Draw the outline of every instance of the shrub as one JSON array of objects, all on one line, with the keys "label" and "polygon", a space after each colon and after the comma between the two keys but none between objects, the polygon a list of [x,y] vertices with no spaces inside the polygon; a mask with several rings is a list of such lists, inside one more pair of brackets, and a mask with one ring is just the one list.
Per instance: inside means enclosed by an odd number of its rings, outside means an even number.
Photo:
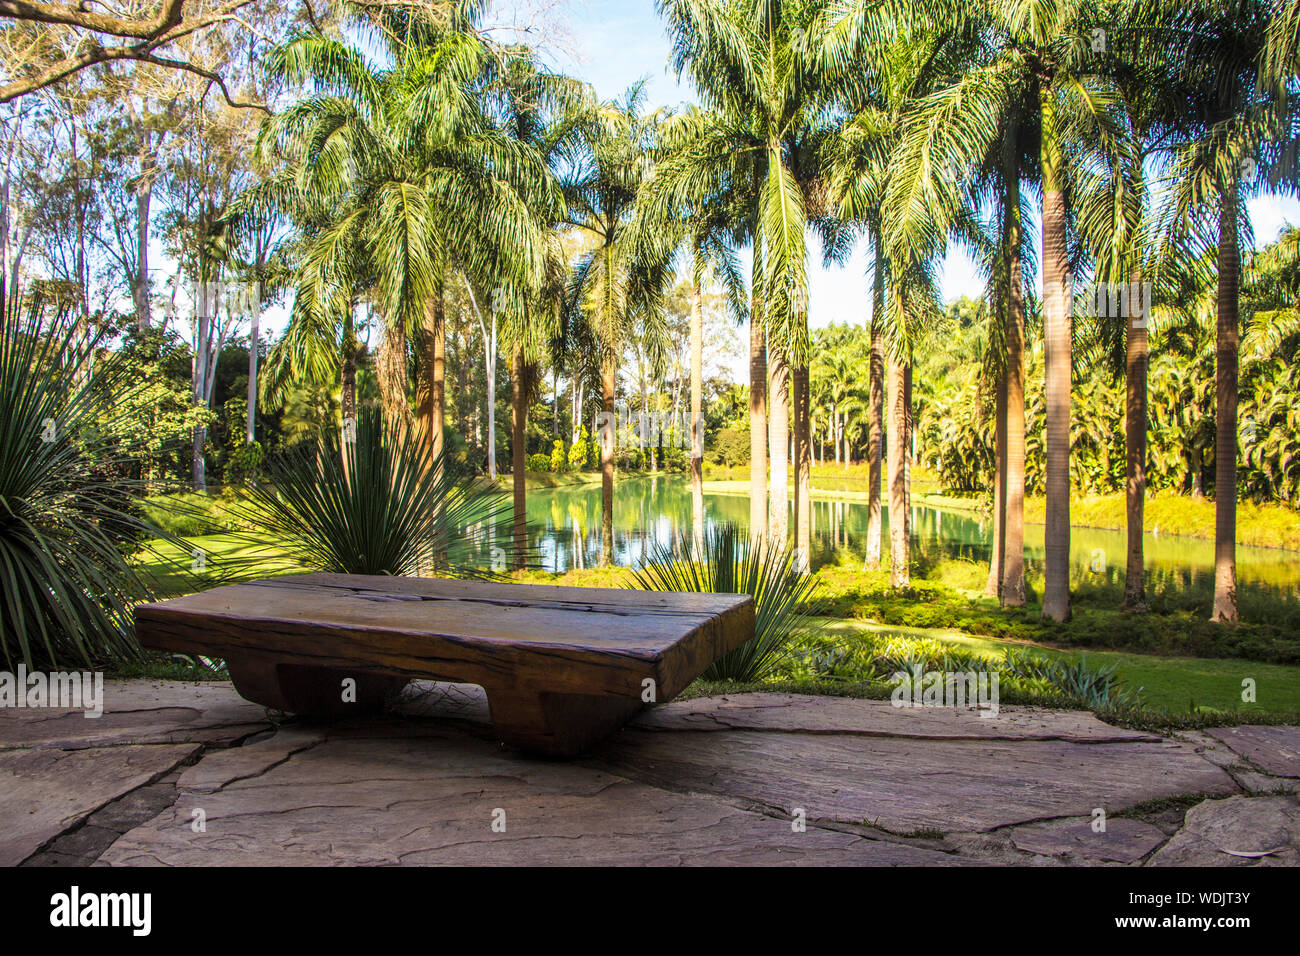
[{"label": "shrub", "polygon": [[[268,467],[268,481],[242,491],[237,513],[258,529],[249,536],[257,544],[271,539],[301,565],[319,571],[338,573],[412,575],[434,567],[441,573],[463,577],[492,577],[482,553],[485,541],[467,537],[463,529],[474,525],[490,527],[505,515],[506,497],[447,460],[429,467],[428,442],[411,427],[383,423],[378,410],[370,408],[358,415],[354,442],[345,461],[337,432],[329,430],[316,448],[298,447]],[[508,540],[496,539],[497,547],[508,547]]]},{"label": "shrub", "polygon": [[717,435],[711,447],[707,453],[709,460],[715,464],[732,466],[747,465],[750,460],[750,443],[748,431],[730,427],[721,430]]},{"label": "shrub", "polygon": [[665,446],[662,450],[660,465],[664,470],[672,472],[685,473],[688,467],[687,450],[676,446]]},{"label": "shrub", "polygon": [[727,524],[708,528],[698,543],[684,536],[672,545],[655,544],[651,549],[646,567],[635,573],[636,586],[644,589],[701,593],[746,593],[754,597],[756,607],[755,634],[751,640],[715,661],[700,677],[707,681],[759,681],[769,676],[783,663],[791,644],[806,622],[801,610],[814,589],[814,578],[795,570],[792,554],[775,547],[755,548],[735,526]]},{"label": "shrub", "polygon": [[9,671],[20,661],[31,668],[79,663],[86,666],[141,657],[132,632],[131,607],[150,596],[148,587],[128,563],[126,555],[142,540],[161,534],[145,518],[136,498],[137,483],[121,477],[113,459],[119,452],[106,425],[130,405],[121,400],[131,389],[113,358],[95,354],[97,343],[86,338],[73,322],[56,319],[47,330],[38,318],[36,302],[26,322],[16,298],[7,298],[0,279],[0,569],[0,647]]},{"label": "shrub", "polygon": [[593,444],[589,441],[588,432],[584,425],[580,431],[578,439],[571,446],[568,453],[568,462],[571,469],[580,470],[587,466],[589,454],[589,446]]},{"label": "shrub", "polygon": [[562,473],[568,471],[569,461],[564,442],[562,439],[555,439],[552,446],[552,450],[549,461],[549,466],[551,471],[557,473]]},{"label": "shrub", "polygon": [[528,471],[545,473],[551,471],[551,458],[542,453],[539,453],[528,456],[526,464],[526,470]]}]

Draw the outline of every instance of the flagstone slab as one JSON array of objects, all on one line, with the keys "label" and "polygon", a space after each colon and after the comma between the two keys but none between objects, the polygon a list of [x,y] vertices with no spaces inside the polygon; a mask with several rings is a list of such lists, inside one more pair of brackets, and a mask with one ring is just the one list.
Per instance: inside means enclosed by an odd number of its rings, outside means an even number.
[{"label": "flagstone slab", "polygon": [[[261,772],[248,774],[258,763],[225,761],[205,774],[199,772],[210,756],[180,778],[180,799],[155,819],[123,835],[98,861],[107,865],[283,865],[574,864],[614,865],[747,864],[920,865],[963,861],[937,851],[814,826],[797,833],[789,818],[748,811],[710,795],[689,795],[652,787],[582,765],[523,759],[484,740],[451,730],[444,734],[395,735],[380,738],[329,734],[296,750],[269,739],[239,749],[260,752]],[[194,832],[194,810],[202,810],[204,832]]]},{"label": "flagstone slab", "polygon": [[1148,863],[1153,866],[1300,866],[1300,797],[1290,796],[1235,796],[1221,800],[1207,800],[1188,810],[1182,830],[1154,855]]},{"label": "flagstone slab", "polygon": [[164,745],[160,744],[65,750],[47,748],[0,751],[0,866],[14,866],[96,810],[126,793],[150,783],[195,754],[201,748],[196,744]]},{"label": "flagstone slab", "polygon": [[1018,706],[1002,706],[995,717],[974,708],[896,707],[891,701],[794,694],[745,693],[671,702],[645,711],[630,724],[641,729],[722,731],[735,730],[761,730],[821,734],[852,734],[869,736],[962,739],[1040,740],[1059,739],[1084,742],[1161,741],[1160,737],[1105,724],[1088,711],[1068,711]]},{"label": "flagstone slab", "polygon": [[1277,776],[1300,779],[1300,727],[1247,725],[1234,727],[1214,728],[1207,732],[1264,772]]},{"label": "flagstone slab", "polygon": [[61,708],[21,709],[0,707],[0,750],[31,747],[73,749],[113,745],[200,742],[224,745],[271,727],[265,708],[242,699],[229,682],[187,682],[138,680],[104,682],[104,713],[99,717],[87,717],[84,711]]},{"label": "flagstone slab", "polygon": [[[786,694],[739,694],[672,702],[651,708],[584,761],[532,760],[495,743],[487,697],[477,686],[412,681],[390,714],[361,720],[272,722],[265,708],[242,700],[227,682],[107,681],[104,717],[87,719],[78,711],[0,709],[0,865],[102,863],[116,865],[570,864],[629,865],[710,864],[945,865],[1017,862],[1224,865],[1298,863],[1300,799],[1274,796],[1277,786],[1299,780],[1297,727],[1224,728],[1171,740],[1106,725],[1089,713],[1006,706],[993,718],[972,710],[892,707],[891,702]],[[1115,815],[1136,803],[1191,793],[1221,795],[1158,827]],[[1098,806],[1108,813],[1106,834],[1092,833],[1089,817]],[[504,812],[505,832],[492,829],[496,809]],[[1242,788],[1268,794],[1247,800]],[[1275,852],[1259,858],[1228,852]],[[807,827],[791,826],[803,810]]]},{"label": "flagstone slab", "polygon": [[1153,825],[1137,820],[1119,818],[1105,820],[1105,830],[1097,831],[1091,820],[1080,822],[1055,822],[1018,827],[1011,832],[1011,840],[1017,848],[1030,853],[1054,857],[1081,857],[1090,860],[1128,864],[1135,863],[1149,854],[1168,838],[1166,834]]},{"label": "flagstone slab", "polygon": [[745,731],[671,734],[626,728],[600,751],[600,766],[652,785],[725,794],[785,812],[804,807],[810,819],[873,824],[895,833],[980,831],[1057,817],[1090,815],[1099,806],[1111,815],[1146,800],[1190,793],[1234,793],[1238,789],[1228,774],[1203,759],[1187,744],[1134,742],[1083,744],[1062,740],[951,740]]}]

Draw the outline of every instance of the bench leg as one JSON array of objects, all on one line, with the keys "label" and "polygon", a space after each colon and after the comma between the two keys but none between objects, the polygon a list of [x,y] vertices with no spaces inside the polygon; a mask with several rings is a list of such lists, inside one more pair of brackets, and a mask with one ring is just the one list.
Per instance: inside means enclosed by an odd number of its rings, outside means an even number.
[{"label": "bench leg", "polygon": [[[408,678],[389,675],[280,663],[260,658],[244,657],[227,660],[227,668],[236,690],[245,699],[294,714],[335,717],[360,716],[378,712],[408,684]],[[355,680],[355,691],[345,701],[343,681],[349,678]]]},{"label": "bench leg", "polygon": [[501,741],[520,750],[549,756],[570,757],[586,752],[624,724],[644,706],[639,697],[621,697],[552,693],[485,687],[495,732]]}]

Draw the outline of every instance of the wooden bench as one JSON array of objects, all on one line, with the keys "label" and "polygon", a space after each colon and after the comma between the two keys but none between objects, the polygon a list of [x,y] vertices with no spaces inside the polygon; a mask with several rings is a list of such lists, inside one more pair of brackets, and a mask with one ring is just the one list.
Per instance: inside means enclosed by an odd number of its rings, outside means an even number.
[{"label": "wooden bench", "polygon": [[[496,733],[502,741],[523,750],[558,756],[575,756],[614,731],[650,701],[665,702],[680,692],[717,658],[753,637],[755,612],[750,596],[505,584],[422,578],[310,574],[226,586],[135,609],[137,636],[146,648],[224,658],[237,691],[249,700],[292,713],[335,717],[379,710],[413,678],[477,684],[485,688]],[[345,702],[345,686],[355,694]]]}]

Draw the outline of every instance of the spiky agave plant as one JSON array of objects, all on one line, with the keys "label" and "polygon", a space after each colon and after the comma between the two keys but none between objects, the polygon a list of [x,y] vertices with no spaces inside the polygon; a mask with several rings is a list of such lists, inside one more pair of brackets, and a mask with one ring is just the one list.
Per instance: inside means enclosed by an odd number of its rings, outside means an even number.
[{"label": "spiky agave plant", "polygon": [[360,574],[414,575],[431,572],[441,576],[489,578],[505,567],[510,542],[502,537],[499,554],[484,561],[482,535],[473,528],[491,528],[503,519],[505,497],[447,461],[431,462],[428,441],[409,424],[385,424],[377,409],[363,409],[346,437],[332,431],[317,443],[306,443],[266,467],[263,481],[244,489],[235,511],[257,531],[249,532],[269,547],[286,553],[300,565],[321,572]]},{"label": "spiky agave plant", "polygon": [[113,459],[117,450],[107,432],[114,413],[104,400],[130,387],[112,357],[98,356],[97,339],[55,309],[54,319],[44,316],[51,305],[35,296],[8,295],[0,278],[0,608],[0,647],[9,670],[20,660],[29,668],[78,664],[88,666],[140,657],[133,635],[130,608],[150,591],[125,557],[138,541],[160,534],[136,511],[134,482],[122,476]]},{"label": "spiky agave plant", "polygon": [[779,548],[756,546],[729,523],[707,527],[698,543],[685,534],[670,544],[658,543],[650,548],[645,566],[634,573],[635,587],[651,590],[703,593],[748,593],[754,598],[756,609],[755,637],[717,660],[702,675],[703,680],[753,682],[768,678],[783,661],[792,642],[807,623],[803,609],[815,589],[814,578],[797,570],[793,553]]}]

